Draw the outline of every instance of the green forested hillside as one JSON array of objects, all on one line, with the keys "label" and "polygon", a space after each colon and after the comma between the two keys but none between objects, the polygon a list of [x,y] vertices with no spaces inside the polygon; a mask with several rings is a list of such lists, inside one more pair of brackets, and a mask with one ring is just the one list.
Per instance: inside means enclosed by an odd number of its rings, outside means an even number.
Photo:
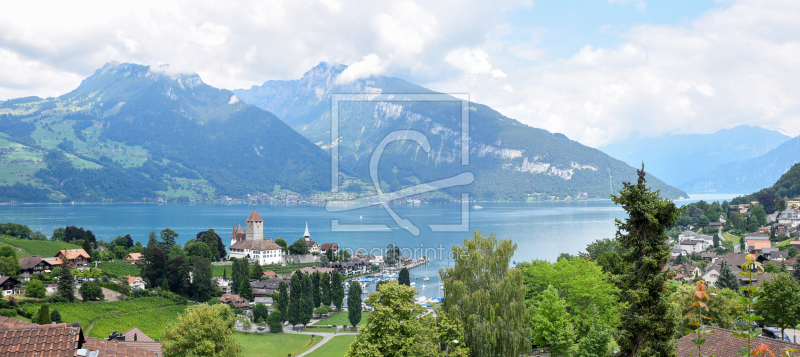
[{"label": "green forested hillside", "polygon": [[207,86],[197,75],[183,75],[134,64],[109,63],[81,83],[76,90],[56,98],[27,97],[0,102],[0,202],[36,202],[152,201],[160,198],[207,200],[225,195],[240,197],[259,192],[272,192],[276,186],[296,192],[309,193],[329,189],[329,159],[323,151],[269,113],[240,101],[232,92]]}]

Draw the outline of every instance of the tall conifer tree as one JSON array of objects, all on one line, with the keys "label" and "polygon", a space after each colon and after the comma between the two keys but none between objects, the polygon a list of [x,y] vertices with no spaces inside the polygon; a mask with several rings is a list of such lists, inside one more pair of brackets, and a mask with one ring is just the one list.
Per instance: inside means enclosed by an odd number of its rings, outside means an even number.
[{"label": "tall conifer tree", "polygon": [[276,303],[276,309],[281,312],[282,319],[285,319],[287,315],[287,311],[289,304],[289,297],[286,284],[283,280],[279,284],[278,293],[279,291],[278,297]]},{"label": "tall conifer tree", "polygon": [[329,273],[322,273],[320,281],[321,289],[321,306],[331,306],[331,279]]},{"label": "tall conifer tree", "polygon": [[301,321],[301,304],[303,287],[302,286],[302,273],[298,270],[292,275],[290,285],[289,300],[286,317],[290,324],[295,325]]},{"label": "tall conifer tree", "polygon": [[303,274],[302,283],[302,291],[301,304],[300,321],[304,326],[307,325],[313,315],[314,304],[313,291],[313,285],[312,280],[309,274]]},{"label": "tall conifer tree", "polygon": [[641,170],[637,170],[638,182],[634,184],[625,182],[619,195],[612,195],[612,200],[617,204],[621,205],[628,215],[625,221],[616,220],[617,230],[616,236],[621,246],[630,251],[622,256],[623,262],[630,266],[622,275],[614,278],[617,285],[620,289],[620,301],[628,306],[621,319],[619,344],[621,356],[675,356],[675,351],[671,341],[676,329],[667,295],[665,285],[672,277],[672,270],[663,270],[670,255],[669,237],[665,233],[666,229],[675,225],[682,211],[671,200],[661,198],[658,191],[651,191],[646,185],[644,164]]},{"label": "tall conifer tree", "polygon": [[726,288],[738,292],[739,282],[738,278],[732,271],[725,261],[723,261],[720,269],[720,273],[716,283],[716,287],[721,288]]},{"label": "tall conifer tree", "polygon": [[362,311],[361,313],[362,305],[361,297],[362,293],[360,283],[351,280],[350,285],[348,300],[348,319],[352,327],[353,326],[356,327],[361,320]]},{"label": "tall conifer tree", "polygon": [[338,271],[334,271],[332,276],[331,283],[331,299],[333,304],[337,310],[341,310],[343,305],[344,295],[344,289],[342,280],[341,275]]}]

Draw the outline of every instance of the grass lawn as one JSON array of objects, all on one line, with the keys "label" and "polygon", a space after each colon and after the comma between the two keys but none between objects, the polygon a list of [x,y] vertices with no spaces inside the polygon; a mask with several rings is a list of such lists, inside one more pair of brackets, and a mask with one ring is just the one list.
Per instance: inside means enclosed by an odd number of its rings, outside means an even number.
[{"label": "grass lawn", "polygon": [[345,335],[341,336],[337,336],[333,338],[308,355],[310,357],[343,357],[349,349],[349,347],[354,341],[357,335]]},{"label": "grass lawn", "polygon": [[314,332],[321,333],[332,333],[337,329],[331,328],[308,328],[308,327],[302,331],[307,332],[316,333]]},{"label": "grass lawn", "polygon": [[82,248],[79,246],[59,241],[40,241],[20,239],[5,235],[0,235],[0,242],[8,245],[20,248],[29,253],[27,256],[39,254],[43,257],[53,257],[59,250],[66,249],[71,249]]},{"label": "grass lawn", "polygon": [[[297,264],[284,267],[282,266],[262,266],[262,271],[273,271],[277,274],[287,274],[293,271],[301,268],[313,266],[319,263],[310,263],[308,264]],[[226,270],[227,274],[226,274],[229,279],[231,278],[232,270],[232,265],[213,265],[212,268],[214,277],[222,277],[225,270]],[[253,265],[250,266],[252,272]]]},{"label": "grass lawn", "polygon": [[123,262],[103,262],[98,264],[98,268],[102,270],[118,277],[133,276],[140,276],[140,269],[137,265]]},{"label": "grass lawn", "polygon": [[726,232],[724,233],[723,234],[723,238],[726,240],[732,241],[734,244],[735,245],[739,245],[741,240],[741,237],[732,235]]},{"label": "grass lawn", "polygon": [[[348,318],[348,313],[343,311],[343,312],[334,313],[326,319],[319,321],[312,325],[350,325]],[[358,325],[359,326],[363,325],[366,321],[368,316],[369,316],[370,312],[362,312],[361,320]]]},{"label": "grass lawn", "polygon": [[233,338],[239,342],[242,347],[242,356],[246,357],[255,356],[286,356],[290,354],[294,356],[301,353],[311,347],[322,339],[319,337],[312,341],[310,335],[306,335],[286,333],[274,333],[254,334],[238,332],[233,332]]}]

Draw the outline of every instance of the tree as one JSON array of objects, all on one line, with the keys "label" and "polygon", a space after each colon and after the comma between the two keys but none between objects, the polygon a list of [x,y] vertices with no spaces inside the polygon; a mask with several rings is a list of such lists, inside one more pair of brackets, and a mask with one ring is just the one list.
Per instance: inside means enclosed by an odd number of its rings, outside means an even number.
[{"label": "tree", "polygon": [[289,254],[294,255],[300,255],[309,254],[309,252],[308,247],[307,247],[303,238],[300,238],[287,248]]},{"label": "tree", "polygon": [[0,247],[0,267],[0,275],[13,276],[17,275],[21,269],[17,256],[16,251],[10,246],[5,245]]},{"label": "tree", "polygon": [[267,306],[261,303],[257,303],[254,307],[252,312],[253,318],[252,318],[254,322],[258,322],[259,320],[266,321],[268,317],[269,313]]},{"label": "tree", "polygon": [[220,356],[225,357],[236,357],[241,356],[242,350],[240,345],[232,336],[234,324],[234,317],[229,307],[224,304],[211,305],[205,304],[195,308],[188,309],[178,317],[178,321],[172,323],[164,330],[161,342],[164,357],[176,357],[181,356],[204,357]]},{"label": "tree", "polygon": [[613,339],[613,333],[608,327],[601,324],[595,317],[590,324],[589,330],[585,337],[579,340],[578,344],[574,345],[570,352],[570,356],[575,357],[595,357],[608,355],[609,345]]},{"label": "tree", "polygon": [[354,357],[383,356],[402,356],[411,346],[414,337],[420,333],[420,321],[413,315],[424,310],[413,302],[413,298],[416,293],[415,289],[398,284],[395,280],[381,286],[376,293],[371,294],[365,303],[375,309],[360,330],[354,341],[350,346],[347,356]]},{"label": "tree", "polygon": [[464,327],[464,347],[471,349],[472,356],[513,356],[530,351],[532,333],[529,322],[530,311],[524,302],[525,288],[520,269],[508,269],[517,245],[508,240],[498,242],[495,235],[482,236],[480,231],[475,231],[473,238],[464,240],[463,246],[453,246],[452,251],[456,258],[455,265],[439,272],[444,284],[443,311]]},{"label": "tree", "polygon": [[362,302],[361,300],[362,290],[359,282],[354,281],[350,281],[350,288],[348,298],[348,319],[350,323],[353,327],[357,326],[361,319],[362,311]]},{"label": "tree", "polygon": [[612,195],[612,201],[622,206],[629,216],[624,222],[616,219],[617,232],[616,237],[622,247],[630,249],[629,253],[622,256],[624,262],[630,266],[625,273],[613,279],[620,290],[620,301],[629,307],[623,310],[618,341],[622,356],[646,356],[650,355],[673,356],[675,351],[671,344],[675,329],[674,318],[668,314],[669,306],[666,296],[665,284],[671,279],[672,270],[663,271],[662,268],[667,264],[670,253],[669,237],[664,233],[666,229],[675,225],[683,210],[678,208],[671,200],[661,198],[658,191],[651,191],[645,184],[644,164],[641,170],[637,170],[639,178],[636,184],[624,183],[619,195]]},{"label": "tree", "polygon": [[287,316],[287,309],[289,305],[289,299],[286,282],[282,281],[279,284],[278,295],[276,303],[276,309],[281,312],[281,316]]},{"label": "tree", "polygon": [[213,269],[210,260],[202,257],[193,257],[192,259],[191,266],[193,277],[191,285],[191,293],[200,301],[206,301],[212,297],[215,291],[216,287],[212,280],[213,278]]},{"label": "tree", "polygon": [[[84,240],[82,246],[83,249],[88,253],[92,252],[92,245],[88,240]],[[91,262],[91,257],[90,260]]]},{"label": "tree", "polygon": [[399,262],[400,253],[398,247],[394,246],[394,244],[388,244],[386,250],[386,251],[384,259],[384,263],[389,266],[393,266]]},{"label": "tree", "polygon": [[765,324],[780,328],[783,336],[785,328],[794,328],[795,325],[800,324],[800,284],[796,281],[787,273],[779,273],[770,280],[766,281],[761,284],[761,290],[758,294],[758,298],[755,302],[754,309],[760,312],[764,318]]},{"label": "tree", "polygon": [[249,279],[243,279],[238,289],[237,290],[240,297],[247,299],[250,301],[254,301],[253,300],[252,286]]},{"label": "tree", "polygon": [[227,269],[225,266],[223,269],[223,280],[227,280]]},{"label": "tree", "polygon": [[[167,291],[168,290],[178,294],[186,294],[190,292],[190,272],[194,270],[189,264],[189,259],[195,260],[202,258],[195,256],[190,258],[182,256],[176,256],[176,257],[169,259],[166,270],[162,285],[166,284]],[[195,283],[202,284],[200,280],[201,278],[196,275],[194,279]],[[195,290],[191,290],[191,293],[194,297]],[[209,283],[210,285],[210,277],[208,277]],[[193,274],[197,274],[196,270]],[[210,263],[208,268],[210,269]]]},{"label": "tree", "polygon": [[141,269],[142,278],[147,280],[149,286],[153,287],[162,285],[167,273],[169,257],[164,251],[157,247],[145,249],[143,253],[144,259],[144,263]]},{"label": "tree", "polygon": [[720,273],[716,282],[716,287],[721,288],[726,288],[734,291],[738,291],[739,283],[738,277],[735,275],[725,261],[723,261],[720,269]]},{"label": "tree", "polygon": [[[209,258],[213,261],[218,261],[222,257],[226,255],[225,247],[222,243],[221,237],[219,237],[213,229],[208,229],[207,231],[199,233],[197,239],[202,242],[206,244],[209,248],[212,254],[213,255]],[[222,249],[220,249],[220,245],[222,245]]]},{"label": "tree", "polygon": [[321,293],[320,302],[322,306],[331,306],[331,286],[330,275],[327,273],[321,273],[320,280],[321,289]]},{"label": "tree", "polygon": [[71,302],[75,300],[74,291],[74,278],[72,273],[72,269],[67,265],[69,264],[64,264],[61,269],[58,275],[57,291],[56,295],[64,298]]},{"label": "tree", "polygon": [[400,270],[398,277],[398,283],[403,285],[410,286],[411,280],[410,282],[410,277],[409,270],[405,267]]},{"label": "tree", "polygon": [[555,263],[550,263],[546,261],[535,261],[523,270],[525,284],[527,288],[526,301],[530,305],[534,305],[543,299],[545,293],[549,286],[557,290],[566,303],[566,308],[572,325],[575,329],[578,338],[584,337],[589,331],[593,318],[597,318],[601,324],[614,328],[619,324],[620,309],[618,299],[619,289],[610,281],[610,277],[604,274],[601,267],[597,264],[580,257],[575,257],[571,260],[563,259]]},{"label": "tree", "polygon": [[243,286],[243,282],[247,280],[248,286],[251,273],[249,265],[247,258],[239,258],[241,259],[232,258],[233,263],[232,268],[232,280],[233,286],[237,293],[241,295],[240,287]]},{"label": "tree", "polygon": [[343,305],[344,295],[344,288],[341,275],[338,271],[334,271],[332,276],[331,283],[331,299],[333,304],[336,308],[336,310],[341,310]]},{"label": "tree", "polygon": [[263,272],[264,274],[264,272],[262,268],[259,263],[258,258],[251,269],[250,279],[255,280],[259,280],[264,278]]},{"label": "tree", "polygon": [[270,329],[270,333],[279,333],[283,332],[282,326],[283,314],[280,310],[275,310],[267,319],[267,323]]},{"label": "tree", "polygon": [[289,301],[287,311],[287,319],[291,325],[295,325],[301,321],[301,317],[302,293],[303,289],[302,284],[302,272],[298,270],[292,275],[290,283]]},{"label": "tree", "polygon": [[[736,321],[741,313],[743,305],[738,301],[740,296],[738,292],[730,289],[715,287],[707,288],[707,293],[714,298],[705,302],[711,311],[704,311],[704,315],[710,317],[710,320],[704,318],[705,324],[728,329],[734,329]],[[675,337],[681,337],[686,334],[686,328],[692,328],[691,322],[697,322],[697,316],[687,315],[687,307],[695,301],[697,289],[696,283],[694,284],[682,284],[678,285],[675,291],[670,294],[669,301],[671,305],[672,313],[676,322],[676,332]]]},{"label": "tree", "polygon": [[775,273],[779,271],[779,267],[773,262],[767,262],[767,264],[765,264],[765,272],[768,273]]},{"label": "tree", "polygon": [[756,223],[761,226],[766,225],[767,213],[762,205],[754,205],[750,207],[749,211],[751,214],[751,220],[755,220]]},{"label": "tree", "polygon": [[155,248],[159,246],[159,243],[157,239],[155,231],[151,231],[148,236],[148,242],[146,247],[150,249]]},{"label": "tree", "polygon": [[312,291],[313,305],[315,308],[320,307],[321,301],[321,293],[320,278],[321,276],[319,271],[315,271],[311,276],[312,286]]},{"label": "tree", "polygon": [[55,229],[51,237],[51,240],[56,241],[65,241],[65,229],[64,227],[60,227],[56,229]]},{"label": "tree", "polygon": [[718,248],[720,245],[720,240],[719,233],[715,233],[713,237],[713,244],[714,248]]},{"label": "tree", "polygon": [[176,244],[176,240],[180,235],[170,228],[164,228],[160,233],[161,240],[160,244],[163,250],[168,251],[172,246]]},{"label": "tree", "polygon": [[333,249],[327,249],[325,255],[326,257],[329,262],[334,262],[335,260]]},{"label": "tree", "polygon": [[100,285],[92,281],[87,282],[83,283],[79,291],[83,300],[84,301],[99,300],[104,299],[104,295],[100,286]]},{"label": "tree", "polygon": [[277,245],[281,246],[284,252],[288,252],[287,247],[287,242],[282,238],[278,238],[274,241]]},{"label": "tree", "polygon": [[25,296],[28,297],[41,299],[45,297],[46,293],[46,289],[42,281],[37,279],[28,281],[25,285]]},{"label": "tree", "polygon": [[35,322],[41,325],[46,325],[51,323],[50,311],[49,310],[49,305],[45,304],[40,307],[38,316],[38,320]]},{"label": "tree", "polygon": [[558,292],[553,286],[549,286],[542,294],[542,299],[536,308],[531,321],[533,333],[532,338],[532,342],[541,347],[547,347],[552,355],[567,355],[567,353],[572,346],[572,341],[575,336],[575,333],[566,309],[566,302],[558,296]]},{"label": "tree", "polygon": [[51,322],[60,323],[62,322],[62,319],[60,313],[57,309],[54,309],[50,314],[50,318]]},{"label": "tree", "polygon": [[[192,257],[200,257],[208,259],[213,261],[213,255],[211,250],[207,244],[203,242],[195,242],[186,245],[184,249],[187,256]],[[177,245],[173,245],[173,248],[177,246],[180,246],[176,244]]]},{"label": "tree", "polygon": [[308,324],[312,317],[314,308],[313,303],[313,284],[311,280],[310,274],[302,274],[302,293],[301,302],[300,321],[304,326]]}]

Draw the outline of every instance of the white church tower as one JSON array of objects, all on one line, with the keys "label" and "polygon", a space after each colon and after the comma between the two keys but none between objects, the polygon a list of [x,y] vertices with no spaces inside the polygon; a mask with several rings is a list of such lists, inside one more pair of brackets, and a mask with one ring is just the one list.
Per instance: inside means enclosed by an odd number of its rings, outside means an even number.
[{"label": "white church tower", "polygon": [[306,223],[305,232],[303,237],[306,242],[310,241],[311,239],[308,227],[308,224],[306,220]]},{"label": "white church tower", "polygon": [[264,239],[263,230],[263,221],[258,213],[255,208],[246,220],[246,241],[255,241]]}]

